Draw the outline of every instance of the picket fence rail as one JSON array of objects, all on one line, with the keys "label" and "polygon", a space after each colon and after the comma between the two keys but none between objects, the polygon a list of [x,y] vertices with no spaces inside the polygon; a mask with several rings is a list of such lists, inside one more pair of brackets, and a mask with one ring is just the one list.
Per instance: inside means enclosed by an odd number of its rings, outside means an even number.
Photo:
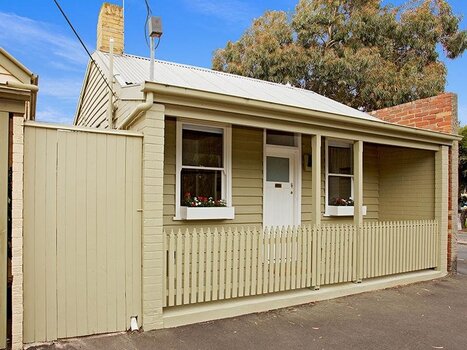
[{"label": "picket fence rail", "polygon": [[205,229],[201,228],[164,232],[166,253],[165,266],[164,306],[168,307],[235,298],[305,288],[318,289],[320,286],[341,283],[394,274],[433,268],[437,267],[438,245],[438,223],[432,219],[421,221],[402,221],[365,223],[359,228],[353,225],[332,225],[265,228],[250,227]]}]

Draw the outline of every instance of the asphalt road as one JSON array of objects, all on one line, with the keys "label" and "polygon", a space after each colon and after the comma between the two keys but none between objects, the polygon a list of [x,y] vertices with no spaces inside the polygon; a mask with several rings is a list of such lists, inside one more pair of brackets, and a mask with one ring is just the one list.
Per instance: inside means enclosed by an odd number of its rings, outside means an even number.
[{"label": "asphalt road", "polygon": [[59,342],[48,347],[42,346],[36,349],[182,349],[186,350],[199,349],[321,349],[411,349],[441,349],[462,350],[467,349],[467,276],[459,275],[402,287],[367,293],[285,309],[170,329],[139,333],[129,333],[110,336],[92,337]]}]

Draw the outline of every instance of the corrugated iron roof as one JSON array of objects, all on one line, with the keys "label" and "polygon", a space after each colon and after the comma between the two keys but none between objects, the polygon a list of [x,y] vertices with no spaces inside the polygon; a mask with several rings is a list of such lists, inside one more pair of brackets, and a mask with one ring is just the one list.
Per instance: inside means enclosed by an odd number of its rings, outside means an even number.
[{"label": "corrugated iron roof", "polygon": [[[164,61],[156,60],[154,70],[154,82],[166,85],[192,89],[261,101],[302,108],[316,111],[336,114],[368,120],[382,121],[375,117],[335,101],[311,91],[290,86],[221,72],[208,69]],[[122,55],[114,55],[114,71],[119,81],[122,86],[142,83],[149,80],[150,59],[127,54]],[[93,57],[103,70],[107,71],[108,61],[108,54],[96,50]]]}]

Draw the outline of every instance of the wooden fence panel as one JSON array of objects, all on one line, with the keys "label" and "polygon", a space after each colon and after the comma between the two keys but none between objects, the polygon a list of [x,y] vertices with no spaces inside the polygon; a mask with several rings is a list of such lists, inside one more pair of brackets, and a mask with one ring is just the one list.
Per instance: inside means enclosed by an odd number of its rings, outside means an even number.
[{"label": "wooden fence panel", "polygon": [[[438,230],[436,221],[411,221],[366,223],[362,226],[360,235],[355,225],[333,225],[265,228],[221,228],[212,230],[194,229],[184,232],[165,232],[165,244],[167,251],[166,292],[165,307],[215,300],[221,300],[309,287],[316,288],[326,285],[356,281],[358,271],[362,271],[364,279],[436,267],[437,241]],[[359,245],[358,239],[364,240]]]},{"label": "wooden fence panel", "polygon": [[141,315],[141,213],[141,182],[142,138],[114,132],[105,133],[92,131],[62,130],[58,127],[43,127],[30,124],[25,127],[24,200],[24,343],[51,341],[58,339],[108,332],[123,331],[129,328],[130,317]]}]

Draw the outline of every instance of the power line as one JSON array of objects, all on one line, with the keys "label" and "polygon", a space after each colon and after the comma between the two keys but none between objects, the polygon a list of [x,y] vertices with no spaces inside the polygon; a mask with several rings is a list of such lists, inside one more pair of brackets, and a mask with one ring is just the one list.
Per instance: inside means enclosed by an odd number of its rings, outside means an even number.
[{"label": "power line", "polygon": [[112,93],[113,97],[114,96],[117,100],[118,98],[107,80],[105,76],[87,48],[77,31],[75,29],[68,17],[60,5],[57,0],[53,0],[57,7],[77,38],[89,57],[91,61],[95,66],[103,79],[105,83]]},{"label": "power line", "polygon": [[[150,6],[148,2],[148,0],[144,0],[146,6],[147,14],[144,27],[144,35],[146,42],[146,43],[149,48],[148,31],[148,23],[152,15],[152,11]],[[162,38],[158,37],[158,40],[154,48],[155,51],[159,46],[161,39]]]},{"label": "power line", "polygon": [[148,24],[149,20],[152,15],[152,11],[148,2],[148,0],[144,0],[145,2],[147,13],[144,28],[144,35],[147,46],[149,47],[148,34]]},{"label": "power line", "polygon": [[151,16],[152,15],[152,11],[150,6],[148,2],[148,0],[144,0],[145,2],[147,13],[147,17]]}]

